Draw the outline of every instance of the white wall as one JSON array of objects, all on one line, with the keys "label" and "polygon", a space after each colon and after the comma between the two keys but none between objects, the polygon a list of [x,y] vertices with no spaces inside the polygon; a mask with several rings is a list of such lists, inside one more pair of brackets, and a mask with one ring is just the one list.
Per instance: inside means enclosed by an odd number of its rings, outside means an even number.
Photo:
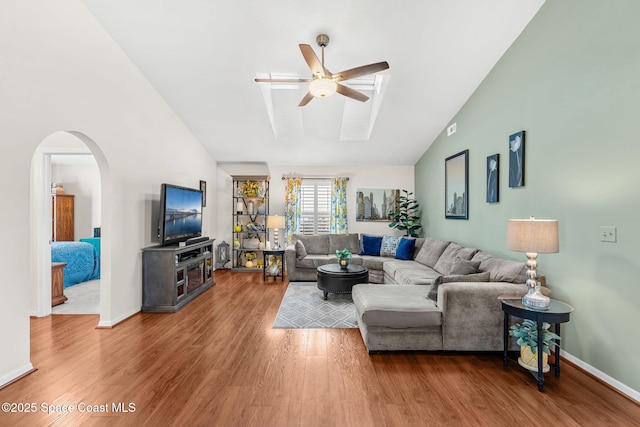
[{"label": "white wall", "polygon": [[[0,180],[3,184],[4,200],[11,202],[0,209],[0,234],[6,244],[0,246],[0,268],[5,271],[28,272],[31,267],[30,192],[31,160],[38,145],[48,136],[58,131],[73,131],[85,138],[98,161],[101,175],[103,244],[102,250],[104,271],[100,323],[106,326],[116,323],[141,309],[141,248],[155,244],[153,218],[161,183],[168,182],[197,188],[200,180],[208,181],[208,188],[216,189],[216,163],[139,71],[78,0],[7,0],[0,3],[0,153]],[[31,369],[29,346],[29,304],[32,284],[6,274],[0,283],[0,334],[4,350],[0,354],[0,384],[6,383]],[[207,207],[204,213],[204,234],[215,235],[215,220]]]},{"label": "white wall", "polygon": [[[281,178],[283,174],[287,175],[292,174],[303,176],[321,176],[326,177],[343,176],[350,177],[347,188],[348,194],[348,204],[347,208],[350,233],[365,233],[383,235],[402,235],[396,230],[388,227],[389,222],[356,222],[355,217],[356,189],[363,188],[401,189],[413,191],[414,187],[414,166],[380,165],[369,166],[359,165],[348,165],[326,166],[310,165],[238,163],[230,164],[221,163],[218,168],[218,177],[217,198],[215,210],[217,217],[216,225],[219,232],[217,236],[216,245],[224,241],[231,245],[233,241],[232,230],[233,225],[232,217],[233,207],[232,203],[233,185],[231,175],[270,175],[269,214],[274,215],[284,215],[284,182]],[[281,230],[280,239],[284,236]]]},{"label": "white wall", "polygon": [[343,165],[333,166],[268,164],[271,176],[270,195],[270,214],[284,215],[284,182],[281,178],[283,174],[287,175],[292,174],[303,176],[325,176],[329,177],[340,176],[349,177],[347,188],[348,193],[347,206],[349,233],[361,233],[397,235],[402,235],[396,230],[388,227],[389,222],[359,222],[355,221],[356,209],[356,190],[363,188],[398,189],[405,189],[412,192],[414,188],[414,166],[364,165]]},{"label": "white wall", "polygon": [[51,174],[52,182],[64,185],[65,194],[74,195],[74,236],[77,242],[80,238],[93,237],[93,227],[100,227],[101,221],[100,213],[101,209],[101,202],[100,179],[97,163],[92,155],[53,155],[51,159]]}]

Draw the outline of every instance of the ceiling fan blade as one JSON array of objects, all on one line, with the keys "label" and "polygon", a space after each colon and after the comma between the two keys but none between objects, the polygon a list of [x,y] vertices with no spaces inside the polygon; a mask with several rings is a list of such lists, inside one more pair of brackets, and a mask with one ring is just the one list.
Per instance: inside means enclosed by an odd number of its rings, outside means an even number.
[{"label": "ceiling fan blade", "polygon": [[360,92],[356,90],[340,84],[337,84],[337,88],[336,91],[341,94],[350,98],[363,102],[368,101],[369,97]]},{"label": "ceiling fan blade", "polygon": [[299,44],[299,47],[304,58],[312,72],[315,76],[320,77],[324,77],[330,73],[327,73],[322,64],[313,50],[310,45],[306,44]]},{"label": "ceiling fan blade", "polygon": [[298,106],[301,107],[307,105],[314,97],[309,91],[303,98],[300,102]]},{"label": "ceiling fan blade", "polygon": [[261,78],[257,78],[256,77],[255,82],[262,82],[283,83],[296,83],[309,82],[312,80],[310,79],[271,79]]},{"label": "ceiling fan blade", "polygon": [[384,61],[382,62],[376,63],[362,66],[343,71],[332,75],[332,78],[336,81],[341,81],[351,79],[370,74],[384,70],[389,68],[388,62]]}]

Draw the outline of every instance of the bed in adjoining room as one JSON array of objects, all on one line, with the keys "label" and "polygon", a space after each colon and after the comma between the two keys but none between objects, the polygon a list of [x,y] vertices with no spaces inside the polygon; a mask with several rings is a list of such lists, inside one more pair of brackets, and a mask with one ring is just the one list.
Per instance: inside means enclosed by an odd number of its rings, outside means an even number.
[{"label": "bed in adjoining room", "polygon": [[51,262],[63,262],[67,264],[64,268],[64,288],[83,282],[100,278],[100,260],[99,255],[94,245],[84,242],[51,242]]}]

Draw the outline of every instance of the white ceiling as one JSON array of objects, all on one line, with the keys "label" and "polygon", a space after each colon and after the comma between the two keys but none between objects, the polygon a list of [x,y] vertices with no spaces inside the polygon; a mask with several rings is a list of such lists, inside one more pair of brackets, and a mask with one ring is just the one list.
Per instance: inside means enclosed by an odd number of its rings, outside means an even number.
[{"label": "white ceiling", "polygon": [[[355,163],[413,165],[445,127],[540,8],[545,0],[409,0],[397,2],[375,0],[275,0],[83,0],[83,2],[218,162],[269,162],[285,164],[344,164]],[[327,33],[332,40],[325,50],[325,64],[333,73],[358,66],[387,60],[391,68],[380,73],[389,79],[369,141],[339,141],[342,114],[329,114],[344,109],[345,97],[338,95],[325,99],[314,99],[300,112],[297,103],[307,91],[305,87],[292,97],[288,120],[303,120],[305,132],[275,136],[259,83],[253,81],[257,73],[281,73],[311,76],[298,47],[299,43],[310,44],[320,57],[315,38],[320,33]],[[317,132],[319,127],[327,127],[326,132]]]}]

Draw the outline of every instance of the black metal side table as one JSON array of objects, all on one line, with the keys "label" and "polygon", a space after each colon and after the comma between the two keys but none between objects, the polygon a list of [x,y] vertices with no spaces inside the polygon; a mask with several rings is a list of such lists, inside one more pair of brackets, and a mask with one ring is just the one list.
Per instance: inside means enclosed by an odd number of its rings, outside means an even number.
[{"label": "black metal side table", "polygon": [[[538,362],[538,371],[529,371],[538,380],[538,390],[542,393],[544,385],[544,380],[542,351],[543,347],[542,340],[542,329],[545,322],[555,325],[555,333],[560,337],[560,324],[569,321],[570,313],[574,311],[573,307],[565,303],[552,299],[548,310],[541,310],[528,307],[522,304],[521,297],[517,297],[512,295],[502,295],[497,298],[501,300],[504,316],[504,324],[503,328],[504,338],[504,366],[508,365],[509,316],[513,315],[524,319],[528,319],[536,322],[538,334],[537,358]],[[560,366],[559,343],[558,344],[555,360],[552,365],[556,377],[560,376]]]},{"label": "black metal side table", "polygon": [[267,281],[266,280],[268,265],[267,263],[271,256],[279,257],[281,261],[281,267],[278,275],[273,276],[275,281],[276,277],[280,277],[282,281],[284,281],[285,261],[284,255],[285,253],[284,249],[276,250],[268,250],[266,249],[262,251],[263,255],[263,281]]}]

